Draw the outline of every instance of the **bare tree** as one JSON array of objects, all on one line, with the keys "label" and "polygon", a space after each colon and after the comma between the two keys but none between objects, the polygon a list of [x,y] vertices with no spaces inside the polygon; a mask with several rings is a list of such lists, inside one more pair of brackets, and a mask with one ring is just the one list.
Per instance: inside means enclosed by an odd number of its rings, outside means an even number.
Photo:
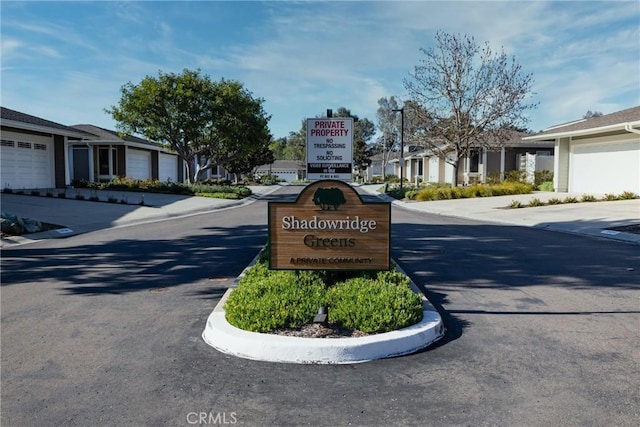
[{"label": "bare tree", "polygon": [[416,108],[416,120],[420,120],[420,133],[421,145],[444,157],[454,168],[454,183],[457,184],[458,168],[462,160],[474,150],[484,148],[493,149],[501,147],[513,134],[513,128],[523,127],[529,121],[525,111],[537,107],[537,103],[525,103],[531,95],[532,75],[522,73],[521,67],[513,57],[509,58],[503,51],[494,55],[487,41],[481,47],[468,35],[461,36],[438,32],[435,37],[435,47],[420,50],[425,56],[410,74],[410,78],[403,81]]},{"label": "bare tree", "polygon": [[398,151],[400,130],[400,118],[395,110],[399,109],[398,102],[394,96],[388,98],[384,97],[378,100],[379,109],[377,109],[377,126],[381,133],[374,147],[374,151],[382,154],[382,164],[383,178],[386,173],[387,166],[393,153]]}]

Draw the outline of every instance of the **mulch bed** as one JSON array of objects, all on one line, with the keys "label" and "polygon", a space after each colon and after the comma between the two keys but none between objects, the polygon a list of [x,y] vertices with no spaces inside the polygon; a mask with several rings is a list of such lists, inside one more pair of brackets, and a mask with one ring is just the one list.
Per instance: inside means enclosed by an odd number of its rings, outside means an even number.
[{"label": "mulch bed", "polygon": [[340,328],[334,325],[308,324],[296,329],[282,329],[273,331],[272,334],[295,337],[316,338],[334,338],[357,337],[361,337],[369,335],[363,332],[356,330]]}]

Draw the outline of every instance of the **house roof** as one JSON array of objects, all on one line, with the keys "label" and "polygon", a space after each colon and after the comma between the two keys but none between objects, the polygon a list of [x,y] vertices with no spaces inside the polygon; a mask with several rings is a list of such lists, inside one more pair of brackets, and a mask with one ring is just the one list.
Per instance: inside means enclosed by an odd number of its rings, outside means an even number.
[{"label": "house roof", "polygon": [[[379,153],[368,158],[371,160],[374,161],[383,161],[384,159],[385,154],[383,153]],[[389,160],[396,159],[400,156],[398,152],[392,152],[390,153],[386,153],[387,159]]]},{"label": "house roof", "polygon": [[73,128],[87,132],[93,135],[92,141],[89,143],[98,144],[106,144],[125,145],[138,148],[149,149],[176,154],[159,144],[135,136],[125,135],[120,135],[117,131],[111,130],[88,124],[72,125]]},{"label": "house roof", "polygon": [[305,164],[299,161],[285,160],[276,160],[271,164],[261,165],[255,170],[259,172],[277,171],[288,170],[296,171],[305,169]]},{"label": "house roof", "polygon": [[640,125],[640,106],[637,106],[609,114],[575,121],[550,127],[539,133],[522,139],[526,140],[537,139],[553,139],[560,137],[574,136],[624,130],[626,125],[638,128]]},{"label": "house roof", "polygon": [[90,133],[98,137],[102,140],[107,140],[117,142],[132,142],[136,143],[149,145],[157,147],[159,145],[149,141],[145,139],[133,136],[125,135],[121,135],[116,131],[103,128],[94,125],[86,124],[77,124],[70,127],[77,129]]},{"label": "house roof", "polygon": [[94,135],[89,134],[81,129],[77,129],[21,112],[4,107],[0,107],[0,120],[4,126],[13,127],[20,129],[36,131],[47,133],[83,138],[90,138]]}]

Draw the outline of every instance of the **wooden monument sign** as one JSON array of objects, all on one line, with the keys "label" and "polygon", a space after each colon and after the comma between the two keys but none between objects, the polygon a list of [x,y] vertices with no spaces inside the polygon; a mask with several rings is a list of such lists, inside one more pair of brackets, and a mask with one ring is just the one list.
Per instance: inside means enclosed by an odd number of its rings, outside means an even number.
[{"label": "wooden monument sign", "polygon": [[268,207],[270,263],[270,269],[292,270],[390,270],[390,218],[391,206],[389,202],[364,203],[358,193],[349,185],[341,181],[333,180],[321,180],[308,185],[299,195],[295,202],[270,202]]}]

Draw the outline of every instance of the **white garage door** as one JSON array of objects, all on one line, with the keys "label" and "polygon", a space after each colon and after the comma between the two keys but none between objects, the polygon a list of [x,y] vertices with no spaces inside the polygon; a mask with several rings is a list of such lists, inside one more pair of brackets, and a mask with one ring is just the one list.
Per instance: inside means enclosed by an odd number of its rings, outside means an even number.
[{"label": "white garage door", "polygon": [[569,191],[596,194],[613,193],[618,194],[624,191],[640,192],[640,141],[631,141],[627,140],[602,143],[588,143],[580,144],[574,142],[571,148]]},{"label": "white garage door", "polygon": [[274,175],[281,179],[285,180],[287,182],[291,182],[297,179],[298,175],[296,171],[275,171],[277,172],[272,172],[272,175]]},{"label": "white garage door", "polygon": [[3,132],[0,148],[1,167],[0,174],[2,188],[8,187],[14,189],[55,188],[53,169],[53,137],[47,137],[7,132]]},{"label": "white garage door", "polygon": [[175,155],[163,153],[159,153],[159,181],[168,181],[177,182],[178,178],[178,165],[177,156]]},{"label": "white garage door", "polygon": [[128,178],[143,179],[151,179],[151,152],[142,150],[127,148],[126,159],[126,174]]}]

